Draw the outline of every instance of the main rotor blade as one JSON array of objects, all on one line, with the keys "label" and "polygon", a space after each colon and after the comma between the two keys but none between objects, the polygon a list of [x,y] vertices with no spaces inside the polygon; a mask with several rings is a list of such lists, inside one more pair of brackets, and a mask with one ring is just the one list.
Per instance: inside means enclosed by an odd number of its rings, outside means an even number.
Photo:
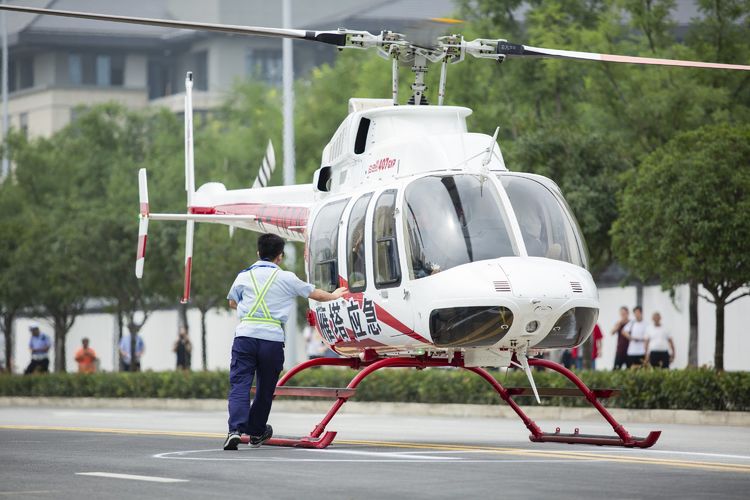
[{"label": "main rotor blade", "polygon": [[205,31],[210,31],[248,35],[298,39],[315,41],[344,47],[346,43],[346,34],[336,31],[314,31],[246,26],[210,23],[192,22],[112,15],[49,9],[0,4],[0,10],[37,14],[123,23]]},{"label": "main rotor blade", "polygon": [[750,66],[744,65],[729,64],[653,58],[594,53],[552,49],[527,46],[501,41],[497,47],[497,53],[512,57],[539,57],[573,59],[611,62],[637,64],[705,68],[739,70],[750,71]]}]

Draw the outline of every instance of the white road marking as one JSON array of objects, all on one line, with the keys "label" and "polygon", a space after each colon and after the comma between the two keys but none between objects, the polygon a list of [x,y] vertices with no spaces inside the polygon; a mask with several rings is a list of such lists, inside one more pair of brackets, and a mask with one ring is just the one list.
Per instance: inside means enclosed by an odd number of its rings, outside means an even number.
[{"label": "white road marking", "polygon": [[360,451],[340,449],[308,449],[303,451],[324,454],[344,454],[365,456],[378,457],[383,457],[407,459],[438,460],[464,460],[459,457],[427,456],[421,452],[386,452]]},{"label": "white road marking", "polygon": [[[317,462],[326,463],[330,462],[353,463],[396,463],[400,464],[421,463],[494,463],[500,462],[505,463],[552,463],[569,464],[573,462],[568,459],[510,459],[504,458],[482,459],[466,459],[459,457],[442,457],[438,460],[434,457],[410,458],[404,459],[403,455],[399,456],[395,452],[379,454],[373,451],[372,455],[393,455],[399,458],[364,458],[358,459],[350,458],[305,458],[289,456],[293,453],[303,451],[316,451],[323,455],[335,450],[320,450],[288,449],[291,453],[285,457],[271,456],[259,454],[261,456],[237,456],[241,455],[253,455],[260,452],[254,451],[242,451],[229,453],[214,448],[208,449],[167,452],[152,455],[152,458],[178,460],[201,461],[218,461],[222,462],[235,461],[266,462]],[[199,453],[217,453],[225,456],[219,457],[204,457],[186,456]],[[606,462],[607,460],[588,459],[586,463],[601,462]]]},{"label": "white road marking", "polygon": [[167,483],[188,482],[190,480],[150,476],[136,475],[102,472],[80,472],[75,475],[88,476],[105,477],[109,478],[124,479],[152,482]]},{"label": "white road marking", "polygon": [[28,495],[33,495],[44,494],[55,493],[58,491],[48,490],[29,490],[25,491],[0,491],[0,496],[7,496]]},{"label": "white road marking", "polygon": [[[623,456],[638,454],[646,456],[653,454],[676,455],[682,455],[700,457],[708,457],[733,459],[750,460],[750,456],[745,455],[725,454],[697,452],[683,451],[658,450],[650,449],[628,448],[613,448],[611,449],[602,449],[574,451],[562,450],[556,453],[571,454],[620,454]],[[531,453],[549,453],[550,449],[542,450],[533,450],[529,449],[524,451]],[[423,453],[437,453],[432,451],[422,452]],[[453,453],[451,450],[447,453]]]}]

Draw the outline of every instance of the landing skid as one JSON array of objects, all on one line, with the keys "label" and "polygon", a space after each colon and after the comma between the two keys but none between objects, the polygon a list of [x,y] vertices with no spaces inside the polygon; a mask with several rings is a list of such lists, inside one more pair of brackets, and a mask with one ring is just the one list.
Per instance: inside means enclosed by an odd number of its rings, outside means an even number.
[{"label": "landing skid", "polygon": [[[558,427],[554,433],[543,432],[539,427],[520,407],[513,399],[513,395],[524,394],[524,389],[507,389],[484,369],[477,367],[465,367],[461,356],[455,356],[451,361],[422,356],[420,357],[402,357],[376,358],[369,361],[363,361],[358,358],[322,358],[306,361],[294,367],[280,379],[275,392],[275,396],[299,396],[335,399],[334,403],[322,420],[315,426],[308,436],[297,438],[276,437],[267,441],[265,445],[322,449],[330,445],[336,436],[336,432],[326,431],[326,427],[347,400],[355,395],[357,386],[370,374],[382,368],[393,367],[403,367],[421,369],[432,367],[450,367],[461,368],[475,373],[488,382],[495,390],[503,401],[511,407],[531,432],[529,439],[533,442],[554,442],[558,443],[647,448],[653,446],[660,437],[661,431],[650,432],[645,438],[632,436],[614,418],[598,400],[597,397],[608,397],[616,391],[608,390],[591,390],[571,371],[561,365],[547,360],[531,358],[528,362],[530,366],[537,366],[553,370],[568,378],[580,391],[578,395],[584,397],[602,416],[612,427],[616,436],[580,434],[577,428],[573,434],[563,434]],[[345,388],[321,388],[288,386],[286,385],[295,375],[304,370],[316,366],[344,366],[354,369],[362,368],[353,378]],[[573,395],[568,388],[563,395]],[[248,443],[249,437],[243,436],[243,442]]]}]

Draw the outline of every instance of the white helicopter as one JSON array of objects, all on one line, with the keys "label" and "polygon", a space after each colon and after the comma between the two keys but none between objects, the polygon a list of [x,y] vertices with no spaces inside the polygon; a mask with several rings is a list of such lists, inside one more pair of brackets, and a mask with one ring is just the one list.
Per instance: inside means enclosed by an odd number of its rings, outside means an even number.
[{"label": "white helicopter", "polygon": [[[194,222],[208,222],[279,235],[289,240],[304,242],[307,279],[322,289],[349,288],[343,299],[324,304],[310,300],[310,318],[325,342],[344,358],[311,360],[295,367],[280,380],[276,394],[335,398],[333,407],[307,438],[273,438],[268,444],[323,448],[332,442],[336,432],[324,432],[329,421],[367,375],[383,367],[457,366],[474,372],[486,379],[523,420],[535,441],[650,447],[661,435],[654,431],[645,438],[632,437],[606,410],[596,398],[613,396],[614,390],[590,390],[573,373],[558,364],[531,357],[546,349],[570,348],[585,342],[599,317],[598,291],[587,267],[587,252],[581,232],[556,183],[542,176],[508,171],[495,136],[467,132],[466,120],[471,109],[444,105],[447,65],[460,62],[468,55],[500,62],[512,57],[544,57],[750,71],[750,66],[646,58],[529,47],[498,39],[465,40],[461,35],[440,36],[431,47],[412,43],[403,35],[387,31],[376,34],[352,30],[311,31],[162,20],[0,5],[0,9],[89,19],[316,41],[347,49],[373,49],[392,62],[392,95],[390,99],[350,99],[348,115],[325,148],[311,185],[229,190],[216,181],[194,189],[191,74],[186,78],[185,117],[187,214],[150,214],[145,169],[139,171],[140,221],[136,276],[142,277],[149,220],[187,221],[184,301],[189,300]],[[612,426],[617,436],[545,433],[513,402],[512,395],[583,395]],[[300,371],[319,364],[364,367],[345,389],[286,387],[287,382]],[[525,370],[532,389],[506,389],[482,368],[515,365]],[[529,367],[533,365],[554,369],[570,379],[578,389],[537,390]],[[408,105],[400,105],[398,93],[398,64],[409,64],[415,76]],[[440,63],[438,106],[427,106],[425,79],[428,65]]]}]

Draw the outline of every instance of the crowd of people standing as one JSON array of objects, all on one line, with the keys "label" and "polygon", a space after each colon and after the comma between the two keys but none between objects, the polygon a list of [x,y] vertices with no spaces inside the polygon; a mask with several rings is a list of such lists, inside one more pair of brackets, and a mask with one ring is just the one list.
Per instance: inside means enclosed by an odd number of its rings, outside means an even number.
[{"label": "crowd of people standing", "polygon": [[675,346],[671,333],[662,325],[660,312],[653,312],[650,324],[644,320],[642,307],[638,305],[633,308],[633,317],[631,318],[629,309],[625,306],[620,307],[620,318],[611,331],[611,335],[617,335],[617,345],[613,369],[628,368],[647,364],[656,368],[669,368],[675,357]]}]

